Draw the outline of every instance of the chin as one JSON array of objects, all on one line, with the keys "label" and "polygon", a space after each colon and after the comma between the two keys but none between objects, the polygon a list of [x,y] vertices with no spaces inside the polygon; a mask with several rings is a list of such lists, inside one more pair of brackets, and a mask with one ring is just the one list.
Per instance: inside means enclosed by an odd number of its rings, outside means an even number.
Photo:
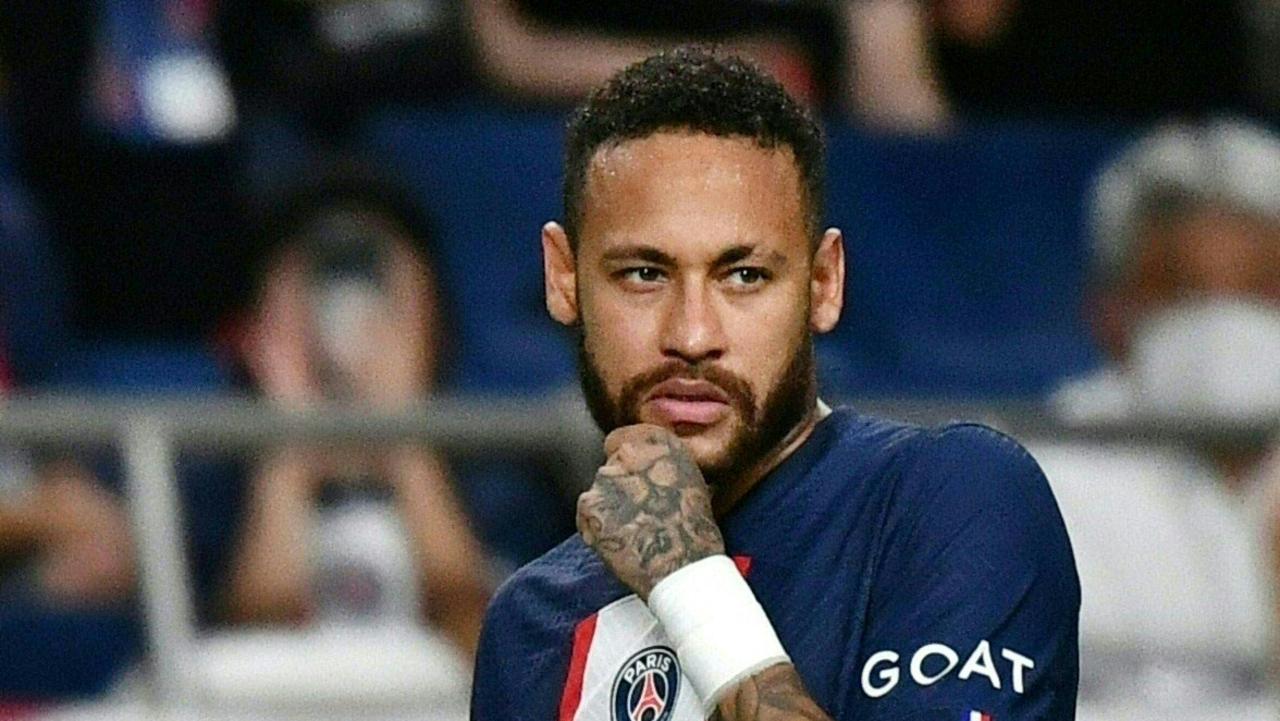
[{"label": "chin", "polygon": [[729,439],[720,437],[721,433],[716,433],[716,428],[704,429],[704,432],[690,435],[677,434],[686,445],[695,463],[702,469],[713,467],[718,467],[725,462],[729,444]]},{"label": "chin", "polygon": [[689,424],[672,424],[642,411],[638,420],[666,428],[676,435],[685,445],[697,466],[701,469],[721,467],[726,462],[729,451],[741,429],[741,425],[736,414],[732,414],[711,425]]}]

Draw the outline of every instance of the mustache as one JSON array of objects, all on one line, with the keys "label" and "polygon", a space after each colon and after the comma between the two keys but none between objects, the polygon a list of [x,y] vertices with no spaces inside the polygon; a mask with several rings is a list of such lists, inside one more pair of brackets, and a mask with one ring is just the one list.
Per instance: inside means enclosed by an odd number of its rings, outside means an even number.
[{"label": "mustache", "polygon": [[627,423],[637,423],[640,403],[650,390],[659,384],[674,379],[704,381],[715,385],[725,392],[730,404],[741,414],[743,419],[749,424],[755,422],[756,408],[755,395],[750,386],[743,378],[718,366],[707,364],[692,364],[673,360],[632,378],[625,383],[619,395],[618,407],[624,416],[620,421]]}]

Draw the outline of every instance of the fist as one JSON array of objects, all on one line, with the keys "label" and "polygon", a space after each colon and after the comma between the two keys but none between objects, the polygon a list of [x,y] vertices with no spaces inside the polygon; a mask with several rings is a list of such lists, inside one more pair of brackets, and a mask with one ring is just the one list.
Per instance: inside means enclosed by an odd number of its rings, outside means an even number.
[{"label": "fist", "polygon": [[125,598],[133,588],[135,570],[132,537],[126,512],[114,499],[81,471],[66,464],[59,464],[58,469],[49,472],[53,477],[41,483],[38,490],[37,502],[44,516],[45,542],[38,568],[41,587],[50,597],[69,603],[104,602]]},{"label": "fist", "polygon": [[606,464],[598,470],[592,487],[579,497],[577,508],[577,526],[584,539],[616,577],[646,601],[654,586],[664,577],[686,565],[706,557],[724,553],[724,542],[712,515],[709,489],[698,467],[679,438],[660,426],[641,424],[614,430],[605,440]]}]

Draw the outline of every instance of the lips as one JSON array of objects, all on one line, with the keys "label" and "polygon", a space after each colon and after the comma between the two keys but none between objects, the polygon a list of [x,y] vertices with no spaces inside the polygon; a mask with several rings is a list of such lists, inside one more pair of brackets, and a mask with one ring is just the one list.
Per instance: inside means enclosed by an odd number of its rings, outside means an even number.
[{"label": "lips", "polygon": [[675,378],[665,381],[654,387],[647,395],[645,403],[657,417],[660,423],[671,426],[708,426],[720,421],[730,410],[730,398],[719,386],[706,381]]}]

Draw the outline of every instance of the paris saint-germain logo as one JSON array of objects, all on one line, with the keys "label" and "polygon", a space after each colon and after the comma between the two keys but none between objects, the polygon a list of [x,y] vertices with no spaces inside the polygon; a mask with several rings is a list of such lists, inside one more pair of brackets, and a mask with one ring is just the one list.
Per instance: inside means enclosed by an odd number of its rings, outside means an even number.
[{"label": "paris saint-germain logo", "polygon": [[678,694],[681,674],[677,658],[673,650],[664,646],[651,646],[640,651],[629,658],[616,675],[611,696],[612,721],[669,721],[673,714]]}]

